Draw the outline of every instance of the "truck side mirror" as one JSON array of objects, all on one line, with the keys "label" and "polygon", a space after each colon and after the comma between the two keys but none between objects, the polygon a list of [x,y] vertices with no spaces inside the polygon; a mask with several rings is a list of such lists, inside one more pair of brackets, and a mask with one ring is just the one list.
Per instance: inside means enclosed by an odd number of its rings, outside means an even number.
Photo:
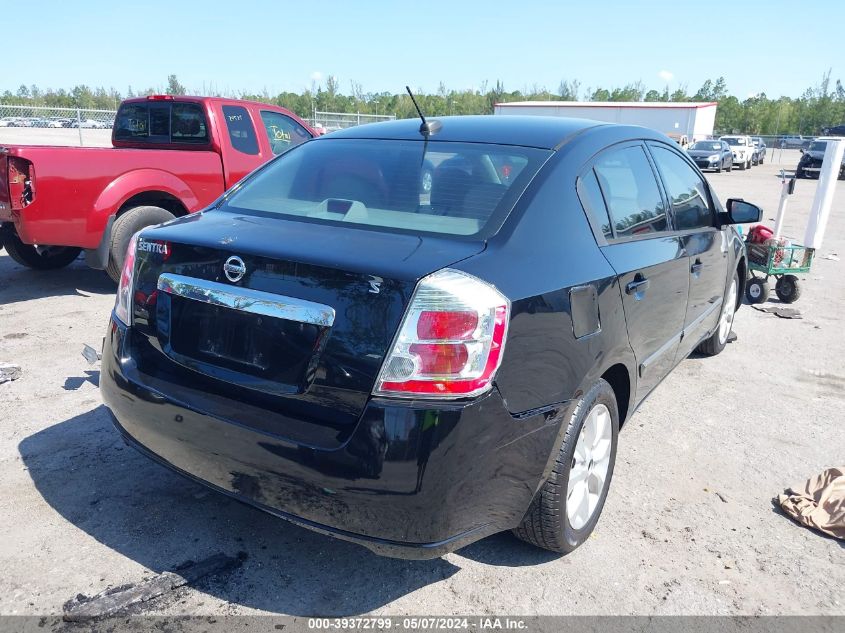
[{"label": "truck side mirror", "polygon": [[726,206],[727,210],[724,224],[742,224],[759,222],[762,216],[762,209],[756,205],[741,199],[732,198],[727,200]]}]

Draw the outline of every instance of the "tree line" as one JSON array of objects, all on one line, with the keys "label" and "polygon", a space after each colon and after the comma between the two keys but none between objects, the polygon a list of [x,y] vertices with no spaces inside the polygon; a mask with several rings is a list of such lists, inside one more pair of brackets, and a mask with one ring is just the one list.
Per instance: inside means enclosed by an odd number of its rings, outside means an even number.
[{"label": "tree line", "polygon": [[[562,80],[555,92],[535,85],[528,89],[508,91],[499,80],[493,86],[484,81],[478,89],[449,90],[442,82],[434,94],[414,93],[423,111],[428,116],[491,114],[495,103],[530,100],[674,102],[718,102],[715,133],[784,134],[819,134],[826,127],[845,123],[845,88],[840,80],[832,81],[828,70],[818,83],[808,88],[797,98],[784,96],[774,99],[762,93],[742,99],[728,93],[724,78],[708,79],[692,94],[684,84],[672,91],[649,89],[640,81],[614,88],[584,87],[576,80]],[[301,93],[283,92],[273,96],[266,89],[261,93],[239,92],[221,92],[212,83],[190,93],[257,100],[282,106],[307,119],[316,111],[395,115],[399,118],[412,118],[417,114],[406,92],[365,93],[360,83],[352,81],[348,92],[342,91],[337,77],[328,76],[324,82],[315,82]],[[94,88],[84,85],[55,90],[23,85],[15,92],[7,90],[0,94],[0,103],[114,110],[123,98],[153,94],[185,95],[189,92],[174,75],[169,75],[164,86],[136,90],[129,86],[125,95],[112,88]]]}]

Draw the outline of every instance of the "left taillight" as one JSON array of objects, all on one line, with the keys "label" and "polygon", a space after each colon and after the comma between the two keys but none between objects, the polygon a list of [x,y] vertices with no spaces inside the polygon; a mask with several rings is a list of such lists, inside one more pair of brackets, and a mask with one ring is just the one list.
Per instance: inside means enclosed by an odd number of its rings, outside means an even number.
[{"label": "left taillight", "polygon": [[131,237],[128,245],[117,291],[114,312],[116,317],[127,326],[131,325],[132,303],[132,293],[134,282],[134,275],[136,259],[136,253],[138,238],[138,232]]}]

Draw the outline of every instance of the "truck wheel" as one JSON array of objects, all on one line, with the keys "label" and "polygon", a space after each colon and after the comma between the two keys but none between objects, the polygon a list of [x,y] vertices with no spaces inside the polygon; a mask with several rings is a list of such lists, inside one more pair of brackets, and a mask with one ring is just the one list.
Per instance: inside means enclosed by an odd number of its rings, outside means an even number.
[{"label": "truck wheel", "polygon": [[745,170],[746,168],[746,163],[743,161],[740,165],[740,170]]},{"label": "truck wheel", "polygon": [[793,303],[799,299],[801,294],[801,290],[798,279],[795,275],[787,274],[781,277],[776,283],[775,290],[776,294],[781,301],[785,303]]},{"label": "truck wheel", "polygon": [[699,345],[697,349],[698,352],[707,356],[714,356],[723,351],[726,346],[729,335],[731,331],[736,309],[739,284],[739,274],[735,272],[730,285],[724,298],[723,307],[717,327],[713,334]]},{"label": "truck wheel", "polygon": [[768,281],[766,279],[758,278],[751,278],[746,285],[746,297],[750,304],[764,303],[768,298],[770,290]]},{"label": "truck wheel", "polygon": [[175,218],[173,214],[163,208],[145,205],[132,208],[126,211],[117,218],[113,224],[108,264],[106,270],[108,274],[115,282],[119,282],[127,247],[133,234],[145,228],[159,224]]},{"label": "truck wheel", "polygon": [[539,547],[561,553],[569,553],[578,547],[590,536],[600,516],[614,469],[619,424],[617,403],[614,391],[605,380],[599,379],[578,403],[570,419],[563,442],[549,478],[540,488],[520,524],[513,532],[518,538]]},{"label": "truck wheel", "polygon": [[31,245],[23,243],[14,231],[5,230],[3,240],[3,245],[11,258],[20,265],[36,270],[53,270],[65,267],[77,259],[81,252],[80,248],[75,247],[36,245]]}]

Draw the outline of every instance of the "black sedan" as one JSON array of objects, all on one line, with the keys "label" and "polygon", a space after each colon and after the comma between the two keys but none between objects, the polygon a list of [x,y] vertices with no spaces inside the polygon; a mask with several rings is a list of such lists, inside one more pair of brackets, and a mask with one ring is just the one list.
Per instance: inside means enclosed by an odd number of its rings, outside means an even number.
[{"label": "black sedan", "polygon": [[[758,221],[761,209],[738,199],[722,205],[696,167],[671,139],[649,129],[558,118],[484,116],[379,123],[343,130],[300,145],[253,173],[208,209],[141,232],[131,240],[104,346],[101,388],[117,428],[129,444],[176,471],[284,519],[395,557],[432,558],[499,531],[513,530],[520,539],[557,552],[569,552],[586,540],[599,519],[614,469],[618,432],[653,388],[693,350],[712,356],[725,348],[746,279],[746,252],[732,223]],[[420,173],[432,166],[429,192]],[[707,403],[690,408],[690,425]]]},{"label": "black sedan", "polygon": [[730,147],[726,142],[718,140],[707,140],[705,141],[698,141],[687,148],[687,152],[699,168],[703,170],[710,169],[720,172],[725,168],[728,172],[732,171],[733,157]]}]

